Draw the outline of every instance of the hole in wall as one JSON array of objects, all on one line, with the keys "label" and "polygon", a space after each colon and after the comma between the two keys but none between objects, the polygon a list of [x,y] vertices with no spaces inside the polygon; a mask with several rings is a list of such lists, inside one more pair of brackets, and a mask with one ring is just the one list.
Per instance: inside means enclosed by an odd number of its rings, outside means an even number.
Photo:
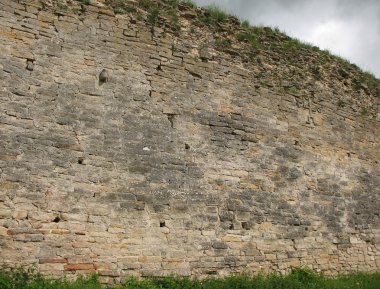
[{"label": "hole in wall", "polygon": [[351,153],[348,152],[347,155],[347,157],[351,157]]},{"label": "hole in wall", "polygon": [[232,224],[230,224],[229,228],[230,230],[234,230],[234,225]]},{"label": "hole in wall", "polygon": [[185,144],[185,149],[188,150],[190,149],[190,147],[186,142]]},{"label": "hole in wall", "polygon": [[217,275],[218,273],[218,272],[214,270],[211,270],[204,272],[208,275]]},{"label": "hole in wall", "polygon": [[205,57],[200,57],[201,61],[205,63],[208,63],[208,59]]},{"label": "hole in wall", "polygon": [[99,77],[99,85],[101,85],[107,82],[108,82],[109,76],[109,74],[107,70],[105,69],[104,69],[100,72]]},{"label": "hole in wall", "polygon": [[59,216],[56,216],[52,221],[52,222],[57,223],[59,223],[61,220]]},{"label": "hole in wall", "polygon": [[167,117],[171,125],[171,128],[174,128],[174,121],[175,115],[173,114],[168,114]]},{"label": "hole in wall", "polygon": [[159,226],[161,227],[165,227],[166,226],[165,221],[160,221]]},{"label": "hole in wall", "polygon": [[79,157],[78,160],[78,164],[83,165],[84,163],[84,158],[83,157]]},{"label": "hole in wall", "polygon": [[250,230],[248,222],[241,222],[241,225],[244,230]]},{"label": "hole in wall", "polygon": [[158,65],[156,69],[158,71],[162,71],[162,69],[161,65]]},{"label": "hole in wall", "polygon": [[297,140],[295,140],[294,143],[294,145],[298,146],[299,145],[299,141]]}]

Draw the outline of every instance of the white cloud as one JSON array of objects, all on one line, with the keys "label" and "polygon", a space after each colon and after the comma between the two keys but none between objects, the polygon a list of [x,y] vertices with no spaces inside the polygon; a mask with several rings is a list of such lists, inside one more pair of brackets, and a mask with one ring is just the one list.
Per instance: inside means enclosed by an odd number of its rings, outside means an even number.
[{"label": "white cloud", "polygon": [[353,27],[347,32],[347,23],[341,21],[335,20],[331,20],[323,23],[319,23],[313,27],[309,27],[310,33],[307,35],[302,35],[306,40],[313,43],[317,43],[322,49],[327,49],[332,50],[339,55],[344,56],[351,56],[352,52],[356,45],[355,37],[353,37],[353,34],[358,34],[358,28]]}]

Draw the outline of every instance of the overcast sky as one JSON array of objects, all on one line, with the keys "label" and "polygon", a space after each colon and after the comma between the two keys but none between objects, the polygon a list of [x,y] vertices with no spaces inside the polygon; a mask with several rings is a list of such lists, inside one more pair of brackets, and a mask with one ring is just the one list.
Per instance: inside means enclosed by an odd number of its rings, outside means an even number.
[{"label": "overcast sky", "polygon": [[200,6],[214,4],[244,20],[249,20],[250,24],[277,27],[289,35],[318,46],[323,49],[328,49],[335,54],[347,59],[364,69],[373,73],[380,79],[380,0],[195,0]]}]

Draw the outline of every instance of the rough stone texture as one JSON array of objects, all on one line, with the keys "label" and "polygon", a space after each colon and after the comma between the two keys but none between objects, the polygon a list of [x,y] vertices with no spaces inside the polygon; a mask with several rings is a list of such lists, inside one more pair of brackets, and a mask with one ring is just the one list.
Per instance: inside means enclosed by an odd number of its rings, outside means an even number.
[{"label": "rough stone texture", "polygon": [[[117,16],[100,5],[88,6],[84,15],[41,9],[39,2],[0,0],[0,262],[15,265],[36,263],[42,273],[54,276],[97,271],[107,283],[131,275],[143,276],[176,274],[190,276],[223,275],[239,272],[279,271],[286,272],[291,268],[306,265],[330,274],[358,271],[372,271],[380,269],[380,221],[379,120],[358,114],[357,104],[365,103],[378,112],[379,100],[364,93],[358,96],[343,90],[342,82],[332,80],[335,90],[321,82],[304,94],[291,93],[263,83],[257,76],[257,70],[272,71],[269,63],[258,69],[255,64],[243,63],[240,57],[209,48],[205,60],[203,40],[187,32],[191,16],[181,20],[182,32],[180,37],[156,27],[152,29],[133,15]],[[336,100],[342,96],[356,104],[338,108]],[[107,69],[107,81],[98,81],[102,69]],[[212,32],[204,30],[202,39],[213,38]],[[190,12],[185,9],[182,14],[189,16]]]}]

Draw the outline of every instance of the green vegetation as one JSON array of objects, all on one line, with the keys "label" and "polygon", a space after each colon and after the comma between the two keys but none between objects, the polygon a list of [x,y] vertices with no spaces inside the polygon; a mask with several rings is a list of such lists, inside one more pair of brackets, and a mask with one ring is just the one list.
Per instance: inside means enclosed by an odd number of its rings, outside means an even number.
[{"label": "green vegetation", "polygon": [[245,20],[241,22],[241,26],[244,28],[250,28],[251,26],[248,20]]},{"label": "green vegetation", "polygon": [[294,38],[292,38],[285,42],[284,46],[283,46],[286,51],[292,52],[296,52],[302,49],[309,50],[313,49],[313,47],[311,44],[303,42],[301,40]]},{"label": "green vegetation", "polygon": [[364,107],[362,107],[360,111],[360,114],[363,116],[369,115],[367,114],[369,113],[368,108]]},{"label": "green vegetation", "polygon": [[164,16],[165,16],[169,19],[171,26],[174,31],[179,31],[180,29],[178,13],[178,7],[180,3],[180,1],[178,0],[165,0],[165,3],[168,5],[164,11]]},{"label": "green vegetation", "polygon": [[217,38],[215,41],[216,48],[217,47],[223,49],[223,48],[227,48],[231,47],[232,44],[230,40],[229,39]]},{"label": "green vegetation", "polygon": [[323,77],[320,67],[315,65],[316,66],[312,66],[310,69],[316,80],[322,80],[323,78]]},{"label": "green vegetation", "polygon": [[222,23],[227,21],[229,16],[225,11],[214,5],[213,5],[205,8],[205,12],[203,17],[201,19],[202,22],[209,25],[213,25],[217,23]]},{"label": "green vegetation", "polygon": [[[336,278],[329,278],[314,272],[309,269],[294,269],[288,276],[281,276],[277,274],[264,275],[262,274],[254,277],[248,276],[233,276],[222,279],[217,279],[211,278],[204,280],[193,280],[183,277],[149,278],[139,280],[139,279],[131,277],[122,284],[108,288],[121,289],[232,289],[230,288],[253,289],[378,289],[380,285],[380,273],[361,273],[344,276]],[[75,281],[70,282],[65,279],[60,279],[56,280],[43,277],[33,269],[25,270],[20,268],[12,270],[8,268],[3,268],[0,272],[0,288],[4,289],[97,289],[107,288],[107,287],[100,284],[98,276],[94,275],[88,278],[80,277]]]},{"label": "green vegetation", "polygon": [[194,1],[190,0],[182,0],[181,3],[192,8],[196,8],[197,6],[197,5]]},{"label": "green vegetation", "polygon": [[149,9],[152,5],[153,4],[152,0],[139,0],[138,2],[139,6],[145,9]]},{"label": "green vegetation", "polygon": [[367,72],[363,72],[359,80],[362,83],[368,87],[368,91],[375,95],[375,96],[380,97],[380,81],[371,73]]},{"label": "green vegetation", "polygon": [[345,107],[346,106],[346,102],[342,101],[344,100],[340,100],[337,102],[337,106],[341,108]]},{"label": "green vegetation", "polygon": [[262,46],[259,41],[257,37],[257,35],[256,37],[250,29],[249,31],[241,32],[239,32],[236,36],[236,38],[240,41],[245,41],[251,44],[251,47],[255,49],[259,49],[263,47]]},{"label": "green vegetation", "polygon": [[180,2],[179,0],[164,0],[165,5],[166,4],[170,7],[174,9],[177,9]]},{"label": "green vegetation", "polygon": [[35,268],[23,269],[24,268],[11,269],[3,267],[0,271],[0,288],[3,289],[59,289],[100,289],[104,288],[100,283],[98,277],[95,275],[87,278],[79,277],[75,282],[71,282],[65,279],[52,279],[46,278],[42,276],[36,272]]},{"label": "green vegetation", "polygon": [[160,14],[160,10],[158,6],[153,6],[149,9],[147,19],[149,24],[153,26],[155,26],[158,20],[159,14]]},{"label": "green vegetation", "polygon": [[81,0],[82,3],[86,5],[89,5],[91,1],[89,0]]},{"label": "green vegetation", "polygon": [[174,43],[173,42],[171,49],[172,53],[176,52],[177,50],[177,49]]},{"label": "green vegetation", "polygon": [[57,4],[58,9],[63,11],[67,11],[69,10],[69,6],[63,3],[59,2]]},{"label": "green vegetation", "polygon": [[130,5],[126,4],[127,3],[123,0],[106,0],[106,4],[110,6],[113,10],[115,14],[119,14],[134,13],[137,11],[136,8]]}]

